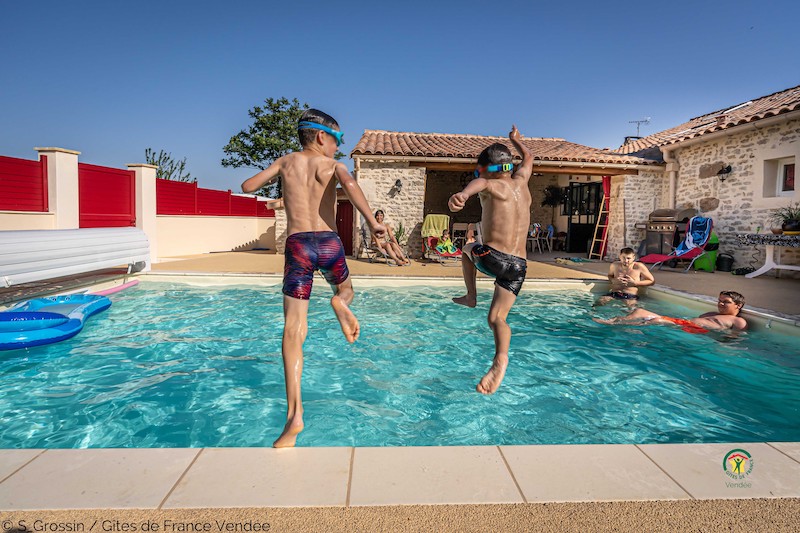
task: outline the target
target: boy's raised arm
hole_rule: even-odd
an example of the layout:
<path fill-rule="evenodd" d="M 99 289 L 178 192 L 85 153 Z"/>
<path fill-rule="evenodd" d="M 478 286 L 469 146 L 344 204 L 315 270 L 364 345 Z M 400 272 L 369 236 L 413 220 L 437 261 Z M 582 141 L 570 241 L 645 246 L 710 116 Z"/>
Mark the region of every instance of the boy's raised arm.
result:
<path fill-rule="evenodd" d="M 514 177 L 520 177 L 529 180 L 532 174 L 533 160 L 533 155 L 527 147 L 521 143 L 521 135 L 517 129 L 516 125 L 512 125 L 512 129 L 509 135 L 509 139 L 522 157 L 522 163 L 514 173 Z"/>
<path fill-rule="evenodd" d="M 364 217 L 371 229 L 372 236 L 382 237 L 386 233 L 386 229 L 384 225 L 378 223 L 373 214 L 366 198 L 362 190 L 356 181 L 350 174 L 345 165 L 341 163 L 337 163 L 334 169 L 335 175 L 345 193 L 356 208 Z"/>
<path fill-rule="evenodd" d="M 242 191 L 246 193 L 251 193 L 257 191 L 266 185 L 276 180 L 280 173 L 280 166 L 281 159 L 279 158 L 268 167 L 242 183 Z"/>
<path fill-rule="evenodd" d="M 451 211 L 454 212 L 460 211 L 464 206 L 467 200 L 472 196 L 486 189 L 489 181 L 484 178 L 476 178 L 471 181 L 461 192 L 453 194 L 448 201 L 448 206 Z"/>

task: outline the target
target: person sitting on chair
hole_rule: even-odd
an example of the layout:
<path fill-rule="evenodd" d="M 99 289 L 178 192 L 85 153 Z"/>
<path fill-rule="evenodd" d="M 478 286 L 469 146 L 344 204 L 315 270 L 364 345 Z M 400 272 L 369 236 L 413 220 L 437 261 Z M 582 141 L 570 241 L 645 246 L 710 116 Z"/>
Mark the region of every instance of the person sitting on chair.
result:
<path fill-rule="evenodd" d="M 444 229 L 441 237 L 438 241 L 436 246 L 436 250 L 440 253 L 445 254 L 452 254 L 458 252 L 458 250 L 453 243 L 450 237 L 450 233 L 448 229 Z"/>
<path fill-rule="evenodd" d="M 390 258 L 395 261 L 396 264 L 401 266 L 410 265 L 411 261 L 407 259 L 394 234 L 394 231 L 392 227 L 383 223 L 385 216 L 383 211 L 379 209 L 375 213 L 375 218 L 380 221 L 379 224 L 386 225 L 387 231 L 383 237 L 378 237 L 372 233 L 372 241 L 374 246 L 382 250 Z"/>

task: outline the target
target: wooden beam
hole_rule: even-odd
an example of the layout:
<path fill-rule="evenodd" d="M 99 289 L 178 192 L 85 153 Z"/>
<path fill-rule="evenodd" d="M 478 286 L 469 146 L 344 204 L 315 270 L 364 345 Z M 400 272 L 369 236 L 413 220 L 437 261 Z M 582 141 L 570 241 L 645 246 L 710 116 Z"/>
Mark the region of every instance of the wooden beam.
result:
<path fill-rule="evenodd" d="M 596 168 L 572 166 L 534 165 L 533 172 L 544 174 L 556 174 L 589 175 L 597 176 L 608 175 L 638 175 L 638 170 L 634 169 L 604 168 Z M 465 163 L 420 162 L 409 162 L 410 167 L 424 167 L 428 170 L 458 172 L 473 171 L 476 165 Z"/>

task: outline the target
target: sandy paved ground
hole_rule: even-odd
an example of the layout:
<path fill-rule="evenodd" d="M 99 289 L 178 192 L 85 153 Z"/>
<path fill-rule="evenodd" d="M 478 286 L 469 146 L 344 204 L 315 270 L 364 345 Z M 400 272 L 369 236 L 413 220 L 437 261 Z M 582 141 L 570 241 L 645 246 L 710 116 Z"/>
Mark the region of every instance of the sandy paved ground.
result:
<path fill-rule="evenodd" d="M 85 531 L 100 532 L 122 532 L 125 524 L 136 526 L 139 533 L 144 522 L 159 524 L 159 533 L 194 532 L 185 525 L 209 525 L 208 532 L 221 533 L 218 524 L 229 524 L 239 532 L 267 531 L 300 533 L 305 532 L 355 533 L 360 532 L 535 532 L 606 531 L 647 533 L 666 532 L 767 532 L 774 533 L 800 531 L 800 499 L 749 499 L 744 500 L 660 501 L 526 504 L 353 507 L 291 508 L 196 509 L 180 511 L 150 511 L 140 510 L 0 512 L 0 523 L 25 521 L 29 528 L 36 520 L 49 524 L 84 524 Z M 20 528 L 5 529 L 15 533 L 28 533 Z M 163 528 L 165 523 L 180 529 Z"/>

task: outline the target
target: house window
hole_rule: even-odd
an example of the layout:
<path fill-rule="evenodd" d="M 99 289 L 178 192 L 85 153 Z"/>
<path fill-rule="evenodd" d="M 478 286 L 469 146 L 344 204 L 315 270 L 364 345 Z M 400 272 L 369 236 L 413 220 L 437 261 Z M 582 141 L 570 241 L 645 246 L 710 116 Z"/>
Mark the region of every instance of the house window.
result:
<path fill-rule="evenodd" d="M 780 196 L 793 196 L 795 189 L 795 166 L 794 159 L 791 158 L 779 163 L 777 195 Z"/>
<path fill-rule="evenodd" d="M 764 178 L 763 197 L 791 197 L 795 195 L 795 157 L 787 157 L 785 158 L 764 160 Z"/>

